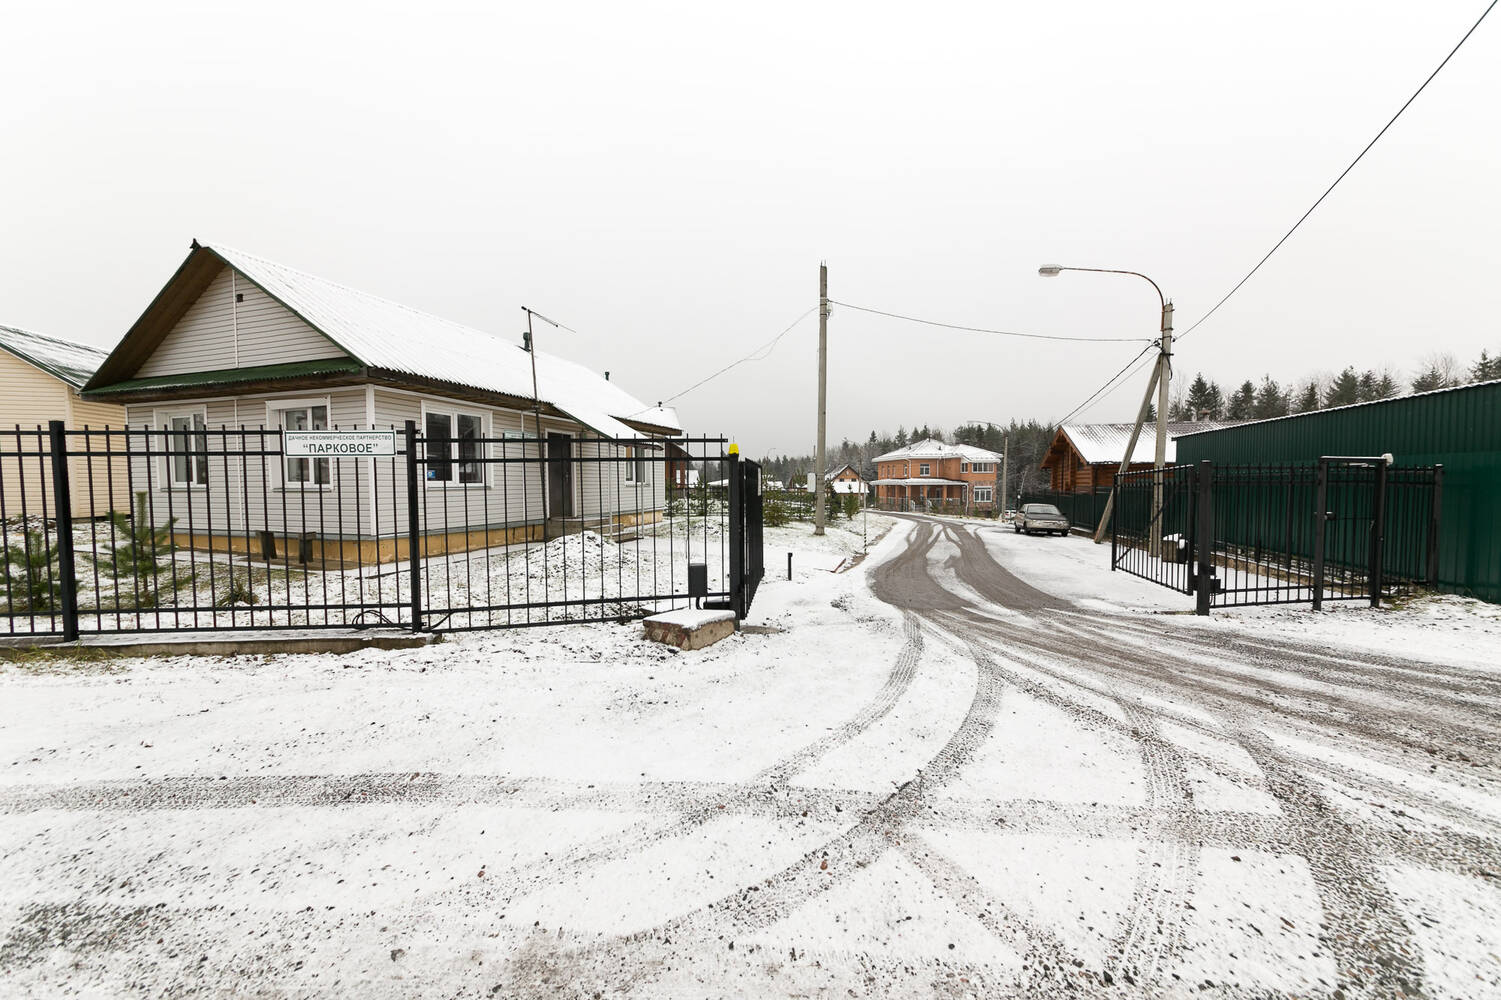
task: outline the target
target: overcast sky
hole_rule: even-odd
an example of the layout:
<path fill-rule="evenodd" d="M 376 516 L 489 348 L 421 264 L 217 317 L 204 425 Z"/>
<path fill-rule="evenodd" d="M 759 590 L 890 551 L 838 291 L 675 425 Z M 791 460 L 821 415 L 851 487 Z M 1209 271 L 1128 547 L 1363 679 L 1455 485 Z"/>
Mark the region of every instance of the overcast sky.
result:
<path fill-rule="evenodd" d="M 321 4 L 8 4 L 0 71 L 0 322 L 105 346 L 114 344 L 179 264 L 192 238 L 218 241 L 515 339 L 526 304 L 580 331 L 541 333 L 541 347 L 609 371 L 645 401 L 663 400 L 771 338 L 816 300 L 818 261 L 828 260 L 833 299 L 962 324 L 1077 336 L 1154 336 L 1157 300 L 1144 282 L 1104 275 L 1036 276 L 1039 263 L 1136 269 L 1152 276 L 1176 302 L 1181 332 L 1244 274 L 1390 117 L 1478 16 L 1486 0 L 1413 2 L 946 4 Z M 1385 138 L 1257 277 L 1180 346 L 1178 375 L 1202 369 L 1223 382 L 1264 373 L 1288 378 L 1353 362 L 1408 370 L 1429 352 L 1501 351 L 1501 14 L 1488 20 Z M 836 308 L 830 323 L 830 440 L 924 422 L 1061 416 L 1137 352 L 1130 344 L 1053 344 L 933 330 Z M 763 361 L 742 366 L 677 401 L 691 430 L 736 436 L 750 453 L 811 451 L 815 417 L 816 317 L 808 317 Z M 1129 419 L 1146 376 L 1084 414 L 1087 419 Z"/>

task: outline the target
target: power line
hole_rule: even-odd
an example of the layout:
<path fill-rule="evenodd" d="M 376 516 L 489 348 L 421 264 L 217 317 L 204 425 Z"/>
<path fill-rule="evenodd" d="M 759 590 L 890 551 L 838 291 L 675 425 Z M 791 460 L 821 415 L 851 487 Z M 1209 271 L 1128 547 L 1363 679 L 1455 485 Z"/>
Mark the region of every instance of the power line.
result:
<path fill-rule="evenodd" d="M 1146 338 L 1077 337 L 1017 332 L 960 325 L 925 319 L 847 303 L 830 299 L 831 304 L 858 311 L 946 329 L 994 335 L 1043 340 L 1074 342 L 1125 342 L 1138 343 L 1143 342 Z"/>
<path fill-rule="evenodd" d="M 1493 0 L 1490 4 L 1443 60 L 1376 135 L 1313 204 L 1251 270 L 1222 298 L 1207 312 L 1176 338 L 1180 341 L 1211 316 L 1252 277 L 1291 236 L 1383 136 L 1432 81 L 1485 19 L 1500 0 Z"/>
<path fill-rule="evenodd" d="M 681 391 L 667 398 L 664 402 L 672 402 L 736 367 L 744 363 L 762 360 L 769 355 L 782 338 L 816 310 L 819 306 L 815 305 L 804 312 L 776 336 L 747 355 L 737 360 Z"/>
<path fill-rule="evenodd" d="M 1135 372 L 1130 370 L 1147 354 L 1157 347 L 1157 342 L 1153 341 L 1134 357 L 1120 370 L 1082 402 L 1062 418 L 1051 423 L 1055 425 L 1061 425 L 1072 417 L 1085 409 L 1097 400 L 1119 388 L 1123 381 L 1118 383 L 1124 377 Z M 1155 357 L 1151 361 L 1156 362 Z"/>

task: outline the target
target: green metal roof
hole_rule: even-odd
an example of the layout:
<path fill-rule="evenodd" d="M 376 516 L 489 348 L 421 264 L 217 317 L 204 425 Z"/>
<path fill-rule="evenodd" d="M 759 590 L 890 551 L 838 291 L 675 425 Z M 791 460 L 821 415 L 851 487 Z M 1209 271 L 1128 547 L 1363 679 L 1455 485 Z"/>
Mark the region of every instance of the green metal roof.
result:
<path fill-rule="evenodd" d="M 341 358 L 199 372 L 131 379 L 111 384 L 88 392 L 91 397 L 146 391 L 192 387 L 223 386 L 317 375 L 353 373 L 361 371 L 363 366 L 353 359 Z"/>

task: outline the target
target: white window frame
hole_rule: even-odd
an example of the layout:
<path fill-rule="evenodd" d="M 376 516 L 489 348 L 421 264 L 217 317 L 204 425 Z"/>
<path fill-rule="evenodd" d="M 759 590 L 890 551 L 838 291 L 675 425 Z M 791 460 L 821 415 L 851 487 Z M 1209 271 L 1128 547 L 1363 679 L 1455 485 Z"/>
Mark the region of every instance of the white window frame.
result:
<path fill-rule="evenodd" d="M 928 463 L 919 463 L 919 477 L 927 477 L 931 476 L 931 465 Z"/>
<path fill-rule="evenodd" d="M 640 446 L 625 446 L 627 454 L 627 460 L 625 466 L 624 482 L 631 484 L 638 488 L 652 486 L 646 475 L 646 460 L 643 453 L 648 449 Z"/>
<path fill-rule="evenodd" d="M 199 482 L 192 476 L 188 482 L 178 482 L 174 474 L 174 455 L 173 448 L 176 438 L 170 433 L 163 433 L 163 476 L 161 481 L 168 490 L 207 489 L 210 472 L 210 464 L 207 454 L 208 427 L 206 405 L 198 404 L 189 406 L 154 409 L 153 414 L 154 425 L 162 432 L 172 432 L 171 422 L 175 417 L 199 418 L 203 422 L 202 439 L 203 444 L 202 461 L 203 480 Z M 193 466 L 193 456 L 191 451 L 188 456 L 190 474 Z"/>
<path fill-rule="evenodd" d="M 988 503 L 993 502 L 993 488 L 989 486 L 978 486 L 974 488 L 974 502 L 979 503 Z"/>
<path fill-rule="evenodd" d="M 970 472 L 970 464 L 966 461 L 961 461 L 960 469 L 961 473 Z"/>
<path fill-rule="evenodd" d="M 462 463 L 457 453 L 458 438 L 455 430 L 460 416 L 479 419 L 479 438 L 483 441 L 491 437 L 491 414 L 482 409 L 472 409 L 456 404 L 450 404 L 434 400 L 422 399 L 420 431 L 424 440 L 424 485 L 429 488 L 474 489 L 489 489 L 491 477 L 489 464 L 481 460 L 488 457 L 488 444 L 481 443 L 478 451 L 480 478 L 477 482 L 458 482 L 459 468 Z M 429 415 L 447 416 L 450 420 L 449 457 L 450 478 L 445 480 L 429 478 L 426 473 L 431 471 L 431 467 L 427 462 L 427 427 Z"/>
<path fill-rule="evenodd" d="M 289 457 L 284 454 L 279 462 L 280 489 L 285 490 L 316 492 L 331 492 L 333 488 L 334 459 L 301 458 Z M 283 412 L 295 410 L 310 410 L 317 405 L 325 408 L 327 429 L 333 429 L 331 400 L 329 396 L 317 397 L 274 398 L 266 400 L 267 412 L 266 426 L 281 431 L 286 431 L 283 421 Z M 307 461 L 311 471 L 319 467 L 311 463 L 326 463 L 330 482 L 298 481 L 288 479 L 288 463 L 294 461 Z M 309 424 L 312 415 L 309 411 Z"/>

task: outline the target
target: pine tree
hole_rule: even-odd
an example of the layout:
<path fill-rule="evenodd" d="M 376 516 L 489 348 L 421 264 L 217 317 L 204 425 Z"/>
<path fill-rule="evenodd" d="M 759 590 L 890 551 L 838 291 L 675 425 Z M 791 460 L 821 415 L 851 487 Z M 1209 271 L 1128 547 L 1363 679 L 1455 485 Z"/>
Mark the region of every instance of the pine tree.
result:
<path fill-rule="evenodd" d="M 1266 375 L 1257 391 L 1256 399 L 1252 414 L 1254 419 L 1269 419 L 1286 415 L 1289 410 L 1289 401 L 1276 381 Z"/>
<path fill-rule="evenodd" d="M 1323 404 L 1325 408 L 1352 404 L 1360 401 L 1360 377 L 1352 366 L 1347 366 L 1333 381 L 1324 395 Z"/>
<path fill-rule="evenodd" d="M 1470 369 L 1470 378 L 1472 382 L 1480 382 L 1493 380 L 1501 378 L 1501 354 L 1494 358 L 1490 358 L 1487 351 L 1483 349 L 1477 361 Z"/>
<path fill-rule="evenodd" d="M 57 544 L 45 528 L 38 531 L 24 530 L 24 539 L 18 544 L 5 544 L 3 554 L 4 584 L 13 613 L 53 611 L 60 594 L 61 574 Z"/>
<path fill-rule="evenodd" d="M 1413 392 L 1420 393 L 1446 388 L 1446 380 L 1441 370 L 1435 365 L 1431 365 L 1414 379 L 1412 385 Z"/>
<path fill-rule="evenodd" d="M 1248 420 L 1253 418 L 1256 401 L 1256 388 L 1252 381 L 1246 379 L 1230 398 L 1226 410 L 1226 415 L 1229 420 Z"/>
<path fill-rule="evenodd" d="M 906 447 L 908 443 L 908 438 L 907 433 L 904 427 L 899 426 L 894 442 L 896 448 Z"/>
<path fill-rule="evenodd" d="M 1189 388 L 1185 402 L 1189 419 L 1201 418 L 1214 419 L 1222 402 L 1217 386 L 1205 379 L 1202 373 L 1197 373 Z"/>
<path fill-rule="evenodd" d="M 1298 413 L 1311 412 L 1320 409 L 1320 393 L 1317 381 L 1311 379 L 1302 390 L 1293 406 L 1293 412 Z"/>
<path fill-rule="evenodd" d="M 176 518 L 170 518 L 161 528 L 152 528 L 148 512 L 147 494 L 143 491 L 135 493 L 135 511 L 133 515 L 117 512 L 110 514 L 112 525 L 106 553 L 93 557 L 101 572 L 107 574 L 122 587 L 130 582 L 140 607 L 153 607 L 157 602 L 159 576 L 170 572 L 176 548 L 172 539 Z"/>
<path fill-rule="evenodd" d="M 1386 399 L 1394 397 L 1400 393 L 1400 387 L 1392 373 L 1389 369 L 1383 369 L 1377 378 L 1374 399 Z"/>
<path fill-rule="evenodd" d="M 1368 402 L 1380 398 L 1377 393 L 1377 374 L 1371 370 L 1367 370 L 1359 375 L 1357 396 L 1359 402 Z"/>

